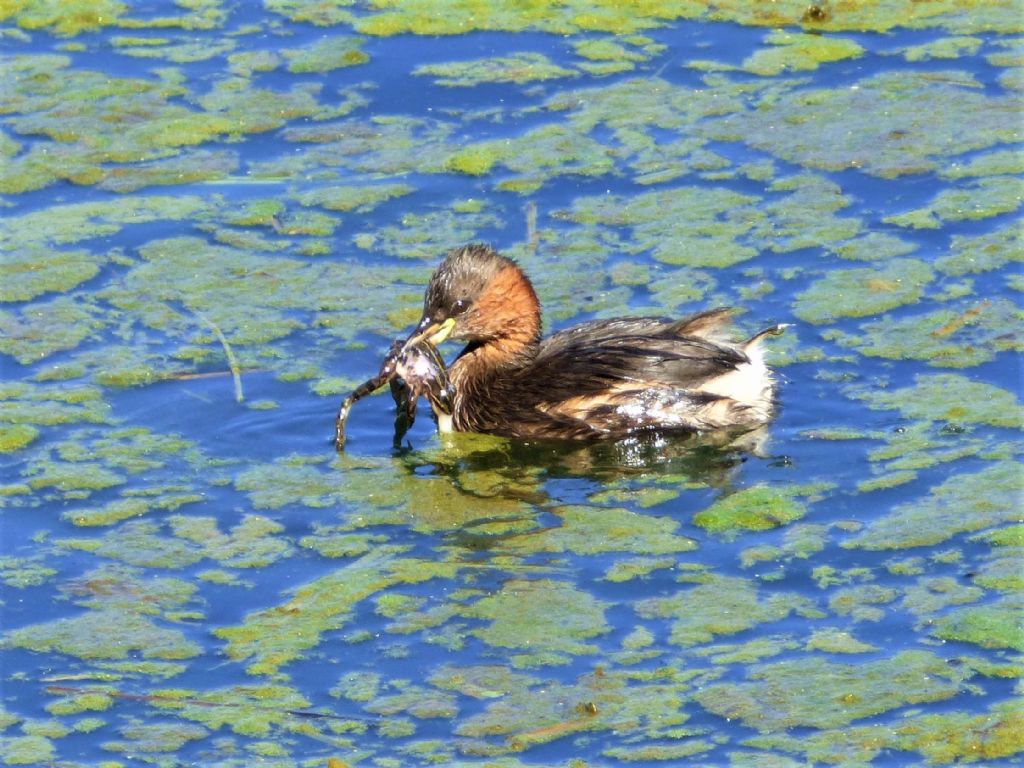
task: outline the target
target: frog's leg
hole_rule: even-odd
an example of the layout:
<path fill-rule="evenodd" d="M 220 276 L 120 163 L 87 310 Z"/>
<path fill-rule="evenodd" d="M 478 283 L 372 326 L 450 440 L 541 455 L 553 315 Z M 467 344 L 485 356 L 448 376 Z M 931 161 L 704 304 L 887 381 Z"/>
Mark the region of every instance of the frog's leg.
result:
<path fill-rule="evenodd" d="M 393 382 L 396 377 L 395 369 L 398 355 L 403 344 L 399 341 L 395 341 L 392 345 L 377 376 L 368 380 L 355 389 L 341 404 L 336 418 L 334 443 L 336 450 L 341 451 L 344 447 L 346 439 L 345 432 L 345 425 L 350 411 L 355 402 L 383 387 L 385 383 Z"/>
<path fill-rule="evenodd" d="M 403 437 L 412 426 L 415 420 L 417 404 L 417 398 L 411 392 L 405 381 L 396 376 L 390 380 L 391 393 L 396 405 L 396 411 L 394 441 L 395 448 L 399 446 Z"/>

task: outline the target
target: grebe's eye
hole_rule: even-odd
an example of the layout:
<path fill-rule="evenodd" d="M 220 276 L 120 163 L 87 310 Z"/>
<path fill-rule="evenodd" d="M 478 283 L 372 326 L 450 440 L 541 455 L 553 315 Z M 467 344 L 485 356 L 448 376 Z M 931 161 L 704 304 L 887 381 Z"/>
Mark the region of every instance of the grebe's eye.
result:
<path fill-rule="evenodd" d="M 454 302 L 452 306 L 452 315 L 456 316 L 461 314 L 467 310 L 469 306 L 469 302 L 463 299 L 459 299 Z"/>

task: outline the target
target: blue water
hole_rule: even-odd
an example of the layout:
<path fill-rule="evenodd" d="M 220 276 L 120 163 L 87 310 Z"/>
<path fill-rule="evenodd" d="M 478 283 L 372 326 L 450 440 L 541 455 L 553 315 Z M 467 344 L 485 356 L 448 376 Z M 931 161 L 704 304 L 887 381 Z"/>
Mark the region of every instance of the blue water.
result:
<path fill-rule="evenodd" d="M 755 147 L 755 135 L 703 145 L 727 161 L 725 177 L 694 171 L 649 187 L 635 182 L 634 154 L 605 123 L 587 133 L 615 160 L 614 174 L 545 173 L 539 189 L 521 196 L 497 186 L 518 176 L 501 163 L 479 177 L 456 173 L 433 161 L 479 142 L 515 139 L 543 126 L 568 125 L 576 110 L 545 107 L 570 91 L 584 104 L 621 80 L 699 90 L 711 87 L 687 62 L 699 59 L 737 67 L 765 44 L 766 30 L 729 23 L 676 22 L 649 31 L 664 48 L 625 73 L 447 89 L 411 72 L 420 65 L 535 52 L 568 69 L 582 63 L 565 37 L 534 32 L 368 38 L 369 63 L 322 73 L 255 72 L 250 86 L 282 93 L 302 83 L 319 85 L 320 111 L 263 133 L 214 139 L 196 148 L 237 152 L 240 170 L 226 178 L 142 188 L 122 195 L 64 181 L 3 197 L 4 264 L 15 264 L 28 233 L 22 215 L 70 204 L 118 205 L 152 195 L 199 196 L 208 207 L 193 217 L 117 223 L 108 233 L 74 242 L 43 232 L 38 240 L 47 250 L 86 249 L 100 270 L 68 291 L 105 321 L 73 348 L 19 363 L 15 346 L 3 346 L 0 427 L 34 424 L 37 436 L 1 457 L 0 763 L 52 765 L 323 765 L 331 757 L 349 765 L 791 765 L 817 764 L 817 738 L 834 750 L 833 763 L 890 766 L 984 759 L 984 765 L 1017 764 L 1023 744 L 992 746 L 1018 686 L 1021 636 L 995 626 L 1021 624 L 1019 580 L 985 581 L 992 557 L 1020 552 L 983 537 L 1019 520 L 1020 479 L 986 499 L 961 499 L 963 525 L 940 523 L 934 542 L 876 550 L 856 545 L 858 536 L 932 501 L 939 485 L 1017 459 L 1020 430 L 1008 418 L 914 417 L 895 408 L 871 408 L 862 397 L 912 387 L 920 377 L 951 373 L 1020 396 L 1019 328 L 973 341 L 973 324 L 934 332 L 993 350 L 993 359 L 964 369 L 862 355 L 835 342 L 835 332 L 864 336 L 866 324 L 949 308 L 964 314 L 985 300 L 1017 302 L 1021 271 L 1015 262 L 964 276 L 938 274 L 914 301 L 817 325 L 800 317 L 797 298 L 835 270 L 886 267 L 885 259 L 855 262 L 833 255 L 842 238 L 787 252 L 771 252 L 770 236 L 744 235 L 758 256 L 731 266 L 698 268 L 713 284 L 700 299 L 664 306 L 647 285 L 616 286 L 607 276 L 624 263 L 648 268 L 651 279 L 692 280 L 692 273 L 658 262 L 630 228 L 572 222 L 565 214 L 579 198 L 613 194 L 629 202 L 657 189 L 723 189 L 757 198 L 750 216 L 789 199 L 773 182 L 803 174 L 829 180 L 850 202 L 834 215 L 915 245 L 905 257 L 934 265 L 962 237 L 1020 227 L 1016 210 L 914 230 L 883 221 L 971 184 L 929 172 L 894 178 L 802 166 Z M 674 436 L 587 447 L 516 442 L 452 443 L 436 436 L 426 408 L 399 448 L 392 448 L 393 407 L 387 395 L 362 400 L 351 413 L 345 457 L 333 454 L 333 418 L 343 392 L 375 373 L 390 341 L 415 312 L 428 274 L 447 248 L 444 216 L 453 216 L 467 236 L 520 256 L 526 248 L 528 204 L 536 206 L 540 245 L 523 260 L 542 295 L 565 297 L 546 307 L 549 332 L 599 315 L 680 314 L 716 304 L 741 305 L 746 332 L 781 321 L 795 325 L 779 346 L 780 408 L 763 451 L 719 451 Z M 140 268 L 139 247 L 187 234 L 215 244 L 217 227 L 282 244 L 279 252 L 232 246 L 220 258 L 254 253 L 264 267 L 235 277 L 256 282 L 286 258 L 343 282 L 397 267 L 412 270 L 393 285 L 370 283 L 344 307 L 323 307 L 330 296 L 295 296 L 269 280 L 260 306 L 248 307 L 223 283 L 201 285 L 186 273 L 168 311 L 218 310 L 238 300 L 237 315 L 259 323 L 278 307 L 296 327 L 285 336 L 238 347 L 245 401 L 236 403 L 225 351 L 209 331 L 157 323 L 146 311 L 110 299 Z M 896 29 L 885 35 L 850 32 L 865 55 L 773 77 L 726 71 L 731 82 L 792 92 L 865 87 L 878 73 L 967 72 L 991 99 L 1015 98 L 998 78 L 1006 70 L 986 59 L 1005 36 L 986 31 L 978 53 L 909 63 L 896 51 L 944 38 L 945 31 Z M 167 102 L 190 107 L 230 74 L 226 55 L 186 64 L 127 56 L 110 46 L 115 27 L 74 37 L 70 69 L 151 81 L 153 68 L 178 66 L 184 91 Z M 233 38 L 239 51 L 295 49 L 346 29 L 320 29 L 243 3 L 217 29 L 185 34 L 211 44 Z M 923 668 L 904 696 L 834 682 L 845 667 L 883 664 L 910 649 L 973 671 L 938 694 L 913 698 L 930 673 Z M 756 488 L 797 499 L 802 514 L 763 530 L 708 531 L 694 517 L 738 492 Z M 24 412 L 20 382 L 51 395 L 96 386 L 115 424 L 54 423 Z M 152 639 L 118 650 L 119 627 L 78 624 L 112 600 L 129 615 L 194 645 L 166 667 L 147 666 Z M 720 583 L 725 606 L 737 591 L 753 590 L 759 611 L 778 599 L 791 608 L 731 629 L 735 617 L 700 602 L 669 617 L 650 614 L 650 600 L 674 598 L 703 583 Z M 190 441 L 140 473 L 119 469 L 102 456 L 102 438 L 123 427 Z M 316 211 L 336 218 L 333 235 L 281 237 L 265 226 L 230 228 L 229 217 L 249 202 L 281 201 L 285 217 Z M 309 616 L 339 593 L 294 607 L 295 591 L 365 566 L 385 557 L 375 583 L 312 630 Z M 340 212 L 301 207 L 296 197 L 322 187 L 408 183 L 415 191 L 372 207 Z M 312 641 L 269 669 L 266 630 L 255 632 L 256 655 L 237 659 L 225 634 L 262 614 L 295 616 L 276 629 L 284 646 L 306 635 Z M 166 486 L 183 486 L 197 501 L 95 526 L 75 525 L 74 516 L 152 491 L 159 500 Z M 873 491 L 857 487 L 887 471 L 877 453 L 894 435 L 917 429 L 926 436 L 913 477 Z M 33 484 L 46 464 L 77 468 L 76 447 L 122 477 L 105 489 Z M 397 118 L 422 120 L 391 172 L 360 172 L 388 142 L 371 136 Z M 154 365 L 158 380 L 132 387 L 98 385 L 117 345 Z M 878 710 L 825 700 L 803 712 L 792 704 L 792 682 L 764 685 L 789 660 L 809 665 L 803 700 L 879 697 Z M 26 336 L 15 318 L 49 317 L 58 290 L 0 304 L 0 332 L 12 339 Z M 789 713 L 783 727 L 763 727 L 743 712 L 728 716 L 703 693 L 741 686 L 756 710 Z M 6 155 L 12 162 L 52 140 L 18 130 L 31 108 L 12 89 L 0 125 L 21 147 Z M 212 518 L 221 535 L 257 517 L 269 530 L 232 548 L 200 550 L 212 535 L 186 532 L 199 518 Z M 487 612 L 522 579 L 575 595 L 552 613 L 512 599 Z M 44 29 L 3 43 L 6 58 L 64 51 L 68 41 Z M 443 678 L 489 664 L 512 680 L 506 690 L 475 691 Z M 899 730 L 935 715 L 951 751 L 931 751 Z M 683 128 L 641 125 L 658 146 L 692 137 L 716 118 L 686 118 Z M 606 514 L 631 513 L 638 539 L 606 547 Z M 334 153 L 306 133 L 327 127 L 374 148 Z M 868 648 L 846 653 L 807 644 L 824 629 L 846 632 Z M 1020 146 L 1010 135 L 979 150 L 937 158 L 938 169 Z M 319 552 L 309 538 L 326 532 L 364 538 L 348 553 Z M 984 750 L 962 755 L 951 744 L 969 715 Z M 336 688 L 352 673 L 378 677 L 376 691 L 347 697 Z M 367 98 L 352 114 L 319 121 L 349 88 Z M 261 163 L 301 159 L 281 180 L 248 177 Z M 389 579 L 389 568 L 457 565 L 410 582 Z M 962 597 L 911 611 L 920 587 Z M 643 557 L 652 570 L 625 582 L 606 575 Z M 990 608 L 999 614 L 987 637 L 961 630 Z M 748 178 L 736 168 L 766 160 L 775 164 L 768 180 Z M 179 12 L 170 2 L 133 7 L 135 19 Z M 818 548 L 784 550 L 808 526 L 822 539 Z M 692 643 L 673 639 L 677 621 L 709 630 Z M 877 752 L 856 753 L 865 727 L 877 727 Z M 486 218 L 452 212 L 468 197 L 481 201 Z M 429 694 L 449 702 L 444 712 L 414 713 Z M 81 375 L 51 381 L 46 373 L 72 363 Z M 656 524 L 679 548 L 643 538 Z M 853 439 L 820 439 L 829 428 L 856 431 Z M 765 546 L 780 550 L 755 564 L 744 559 Z M 316 238 L 330 245 L 325 255 L 300 250 Z M 188 344 L 208 351 L 199 363 L 180 353 Z M 849 598 L 860 587 L 877 588 L 885 597 Z M 109 696 L 105 706 L 84 705 L 86 694 Z M 404 245 L 388 242 L 389 226 L 409 238 Z M 179 31 L 146 30 L 138 36 L 176 37 Z M 837 707 L 831 726 L 814 718 Z M 640 627 L 650 642 L 630 646 Z M 572 250 L 594 236 L 602 246 Z M 388 698 L 412 691 L 404 707 Z M 262 32 L 229 36 L 249 24 Z M 438 216 L 423 232 L 415 220 Z M 763 279 L 775 288 L 745 291 Z"/>

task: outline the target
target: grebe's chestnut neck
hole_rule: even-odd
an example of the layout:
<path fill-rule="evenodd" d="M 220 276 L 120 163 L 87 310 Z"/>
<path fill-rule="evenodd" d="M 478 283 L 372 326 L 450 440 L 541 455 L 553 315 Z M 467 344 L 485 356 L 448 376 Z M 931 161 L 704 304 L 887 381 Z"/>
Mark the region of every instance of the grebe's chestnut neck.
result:
<path fill-rule="evenodd" d="M 529 280 L 515 262 L 499 254 L 488 246 L 473 244 L 450 252 L 433 275 L 426 290 L 423 316 L 411 338 L 423 337 L 436 346 L 448 338 L 469 342 L 463 356 L 472 355 L 475 364 L 489 369 L 524 363 L 536 353 L 541 337 L 541 311 L 539 301 Z"/>

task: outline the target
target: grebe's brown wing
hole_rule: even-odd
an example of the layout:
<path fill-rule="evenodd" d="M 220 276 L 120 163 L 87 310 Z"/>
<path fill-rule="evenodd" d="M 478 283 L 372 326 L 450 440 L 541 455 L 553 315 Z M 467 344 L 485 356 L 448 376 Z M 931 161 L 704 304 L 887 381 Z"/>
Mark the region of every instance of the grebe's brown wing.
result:
<path fill-rule="evenodd" d="M 558 336 L 564 341 L 582 338 L 593 340 L 638 336 L 654 336 L 668 338 L 685 337 L 702 339 L 726 345 L 730 344 L 729 333 L 736 310 L 732 308 L 716 308 L 678 319 L 659 317 L 624 317 L 592 321 L 571 327 L 556 334 L 548 342 Z"/>
<path fill-rule="evenodd" d="M 622 321 L 610 321 L 580 326 L 555 334 L 544 342 L 530 368 L 530 377 L 547 382 L 550 389 L 563 391 L 566 396 L 603 391 L 622 382 L 641 383 L 697 389 L 705 381 L 727 373 L 748 362 L 747 356 L 735 347 L 695 337 L 680 337 L 674 333 L 674 324 L 651 319 L 629 320 L 629 333 L 623 333 Z"/>

